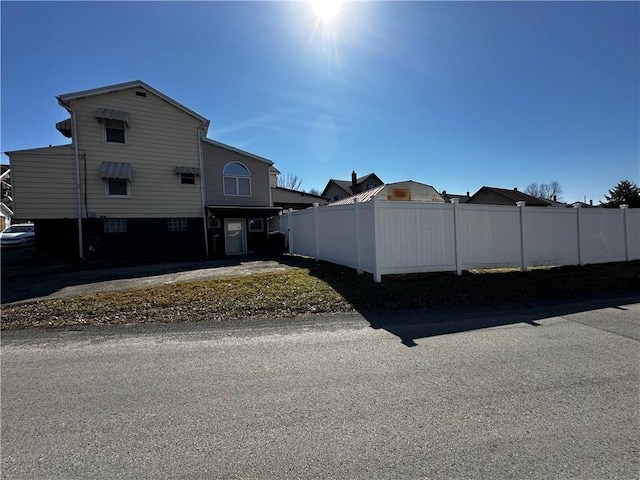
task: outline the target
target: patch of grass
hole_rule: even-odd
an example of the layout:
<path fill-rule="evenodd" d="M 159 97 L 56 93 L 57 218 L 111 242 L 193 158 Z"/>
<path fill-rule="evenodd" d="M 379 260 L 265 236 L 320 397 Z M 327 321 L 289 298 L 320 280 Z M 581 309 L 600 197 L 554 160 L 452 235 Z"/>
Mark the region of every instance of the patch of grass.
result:
<path fill-rule="evenodd" d="M 248 318 L 279 318 L 313 314 L 423 308 L 435 306 L 496 304 L 510 302 L 526 302 L 548 298 L 575 298 L 607 293 L 640 292 L 640 261 L 622 263 L 536 269 L 528 272 L 510 271 L 488 273 L 484 271 L 465 272 L 462 276 L 446 273 L 399 275 L 384 276 L 381 284 L 374 283 L 370 274 L 358 275 L 351 269 L 326 263 L 311 263 L 307 269 L 157 286 L 140 289 L 97 293 L 83 296 L 5 306 L 2 312 L 2 329 L 83 325 L 214 320 L 219 321 Z"/>

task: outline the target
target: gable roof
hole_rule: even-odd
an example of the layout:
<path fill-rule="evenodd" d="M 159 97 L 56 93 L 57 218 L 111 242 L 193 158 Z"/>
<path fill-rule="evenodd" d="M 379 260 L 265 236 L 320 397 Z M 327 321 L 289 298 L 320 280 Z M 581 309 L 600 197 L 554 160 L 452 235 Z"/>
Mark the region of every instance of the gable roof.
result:
<path fill-rule="evenodd" d="M 483 186 L 469 199 L 469 202 L 473 203 L 473 199 L 483 192 L 492 192 L 514 202 L 525 201 L 527 206 L 549 206 L 552 204 L 545 200 L 534 197 L 516 190 L 507 189 Z"/>
<path fill-rule="evenodd" d="M 148 91 L 161 98 L 172 105 L 186 113 L 194 117 L 204 124 L 208 128 L 210 121 L 202 116 L 140 80 L 111 85 L 98 88 L 59 95 L 56 97 L 62 106 L 68 107 L 70 102 L 74 100 L 112 93 L 135 88 L 140 88 Z"/>
<path fill-rule="evenodd" d="M 329 203 L 329 206 L 349 205 L 353 204 L 357 201 L 361 203 L 370 201 L 375 197 L 383 196 L 385 200 L 398 201 L 407 201 L 437 203 L 444 203 L 444 198 L 430 185 L 410 180 L 405 181 L 383 184 L 368 190 L 363 191 L 349 197 Z"/>
<path fill-rule="evenodd" d="M 352 183 L 350 180 L 346 180 L 330 179 L 324 189 L 322 195 L 324 196 L 332 183 L 334 184 L 343 190 L 349 195 L 353 195 L 352 187 Z M 372 177 L 381 185 L 385 183 L 379 178 L 376 174 L 372 172 L 372 173 L 356 178 L 356 185 L 360 185 Z"/>
<path fill-rule="evenodd" d="M 228 145 L 222 143 L 208 138 L 203 138 L 202 141 L 216 146 L 239 154 L 250 157 L 250 158 L 266 163 L 271 166 L 275 163 L 274 162 L 265 158 L 259 156 Z"/>

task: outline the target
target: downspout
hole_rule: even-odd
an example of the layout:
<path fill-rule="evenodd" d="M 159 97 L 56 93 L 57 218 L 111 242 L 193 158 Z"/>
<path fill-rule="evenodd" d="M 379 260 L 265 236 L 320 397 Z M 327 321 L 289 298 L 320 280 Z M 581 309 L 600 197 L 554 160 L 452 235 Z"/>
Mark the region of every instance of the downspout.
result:
<path fill-rule="evenodd" d="M 202 141 L 202 131 L 200 127 L 197 128 L 198 150 L 200 170 L 200 185 L 201 201 L 203 220 L 205 247 L 205 257 L 208 258 L 209 254 L 208 234 L 207 215 L 207 211 L 206 206 L 204 184 L 205 183 L 204 176 L 203 156 Z"/>
<path fill-rule="evenodd" d="M 60 102 L 61 106 L 71 113 L 72 121 L 72 140 L 74 147 L 76 174 L 76 186 L 77 208 L 78 238 L 79 258 L 84 259 L 83 233 L 82 218 L 81 178 L 80 173 L 79 147 L 77 135 L 77 115 L 75 111 L 68 106 L 64 105 Z"/>

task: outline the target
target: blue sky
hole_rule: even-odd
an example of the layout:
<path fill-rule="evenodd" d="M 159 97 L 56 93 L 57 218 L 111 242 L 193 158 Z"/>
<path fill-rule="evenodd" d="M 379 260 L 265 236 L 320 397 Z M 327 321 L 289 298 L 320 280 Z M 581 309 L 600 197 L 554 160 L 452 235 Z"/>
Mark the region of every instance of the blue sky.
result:
<path fill-rule="evenodd" d="M 474 192 L 483 185 L 524 189 L 529 183 L 561 182 L 564 201 L 598 200 L 621 179 L 640 183 L 640 2 L 348 2 L 330 23 L 321 23 L 308 2 L 1 2 L 1 151 L 67 143 L 54 125 L 68 115 L 56 102 L 55 95 L 140 79 L 211 120 L 208 137 L 273 160 L 280 171 L 301 176 L 304 188 L 322 190 L 329 178 L 349 179 L 352 169 L 360 175 L 375 172 L 385 183 L 412 179 L 452 193 Z"/>

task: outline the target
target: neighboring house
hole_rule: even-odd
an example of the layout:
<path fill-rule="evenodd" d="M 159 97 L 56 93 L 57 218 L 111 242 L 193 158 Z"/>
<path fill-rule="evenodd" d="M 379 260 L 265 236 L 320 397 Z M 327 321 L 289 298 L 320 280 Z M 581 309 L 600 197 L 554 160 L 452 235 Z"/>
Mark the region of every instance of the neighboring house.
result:
<path fill-rule="evenodd" d="M 450 194 L 445 190 L 443 190 L 441 194 L 445 201 L 445 203 L 451 203 L 451 199 L 457 198 L 459 201 L 459 203 L 466 203 L 470 200 L 470 196 L 469 192 L 466 192 L 466 195 L 456 194 Z"/>
<path fill-rule="evenodd" d="M 353 171 L 351 181 L 330 179 L 320 196 L 330 199 L 333 202 L 343 199 L 362 192 L 368 190 L 375 188 L 384 184 L 384 183 L 374 172 L 358 178 L 355 171 Z"/>
<path fill-rule="evenodd" d="M 80 256 L 187 255 L 197 257 L 215 253 L 245 253 L 262 239 L 266 242 L 265 219 L 273 212 L 269 184 L 270 161 L 205 138 L 210 121 L 141 81 L 135 81 L 58 96 L 58 102 L 72 117 L 56 124 L 57 129 L 72 141 L 70 145 L 6 152 L 11 162 L 16 217 L 32 219 L 36 226 L 36 249 L 39 254 L 52 253 Z"/>
<path fill-rule="evenodd" d="M 373 188 L 349 197 L 330 203 L 329 206 L 336 206 L 354 204 L 356 200 L 362 203 L 370 201 L 375 197 L 385 200 L 392 201 L 407 201 L 431 203 L 445 203 L 445 200 L 432 186 L 409 180 L 409 181 L 398 182 L 379 186 Z"/>
<path fill-rule="evenodd" d="M 2 163 L 0 172 L 1 192 L 0 215 L 0 230 L 3 230 L 11 225 L 13 214 L 12 186 L 11 183 L 11 173 L 10 166 Z"/>
<path fill-rule="evenodd" d="M 312 207 L 314 204 L 325 205 L 329 203 L 329 199 L 321 196 L 300 191 L 277 186 L 272 186 L 272 195 L 274 206 L 286 210 L 290 208 L 296 210 Z"/>
<path fill-rule="evenodd" d="M 274 206 L 284 210 L 293 209 L 297 210 L 312 207 L 316 202 L 320 205 L 324 205 L 328 203 L 329 199 L 321 196 L 301 191 L 278 186 L 278 176 L 282 173 L 274 167 L 270 168 L 270 182 L 273 204 Z"/>
<path fill-rule="evenodd" d="M 537 198 L 518 191 L 516 187 L 513 190 L 491 187 L 482 186 L 466 203 L 475 204 L 508 205 L 515 205 L 517 202 L 522 201 L 526 202 L 524 206 L 536 206 L 547 207 L 552 204 L 548 201 Z"/>

